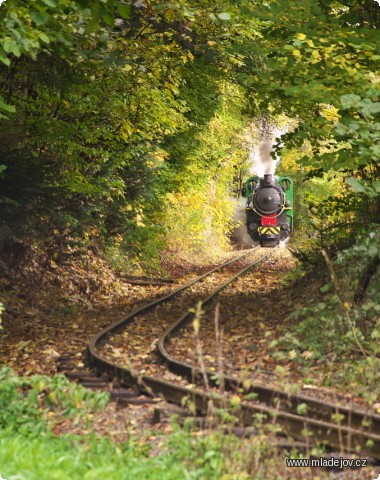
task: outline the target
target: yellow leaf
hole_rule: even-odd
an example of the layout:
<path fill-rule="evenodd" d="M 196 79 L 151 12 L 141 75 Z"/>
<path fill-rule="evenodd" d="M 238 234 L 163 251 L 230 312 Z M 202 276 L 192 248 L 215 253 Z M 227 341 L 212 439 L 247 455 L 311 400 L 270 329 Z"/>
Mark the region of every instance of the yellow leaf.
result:
<path fill-rule="evenodd" d="M 172 9 L 168 8 L 170 9 L 167 9 L 164 13 L 165 18 L 169 20 L 170 21 L 174 21 L 175 17 L 175 13 Z"/>
<path fill-rule="evenodd" d="M 298 33 L 295 35 L 295 39 L 296 37 L 298 40 L 302 40 L 301 41 L 306 39 L 306 35 L 302 33 Z"/>
<path fill-rule="evenodd" d="M 246 391 L 247 390 L 251 387 L 251 381 L 249 379 L 245 379 L 243 382 L 243 387 Z"/>
<path fill-rule="evenodd" d="M 302 353 L 302 355 L 305 359 L 309 359 L 313 357 L 314 353 L 310 351 L 306 350 Z"/>
<path fill-rule="evenodd" d="M 294 49 L 296 50 L 293 50 L 292 54 L 297 58 L 300 58 L 301 57 L 301 53 L 298 49 Z"/>
<path fill-rule="evenodd" d="M 291 360 L 297 357 L 297 352 L 294 350 L 290 350 L 292 351 L 289 351 L 288 356 L 290 360 L 291 358 Z"/>
<path fill-rule="evenodd" d="M 56 392 L 50 392 L 47 397 L 49 401 L 53 403 L 56 402 L 57 398 L 57 396 Z"/>
<path fill-rule="evenodd" d="M 140 214 L 137 214 L 135 218 L 137 226 L 142 227 L 146 225 L 142 222 L 143 218 Z"/>

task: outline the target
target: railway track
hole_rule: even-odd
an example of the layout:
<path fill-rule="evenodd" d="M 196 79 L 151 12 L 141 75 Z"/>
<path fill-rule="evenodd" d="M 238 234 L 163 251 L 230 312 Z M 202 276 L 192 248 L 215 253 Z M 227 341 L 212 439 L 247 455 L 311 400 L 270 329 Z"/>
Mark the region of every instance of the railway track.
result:
<path fill-rule="evenodd" d="M 229 397 L 218 393 L 219 386 L 222 381 L 225 391 L 238 392 L 241 399 L 239 411 L 239 422 L 245 426 L 254 425 L 258 415 L 263 416 L 269 421 L 281 426 L 282 433 L 289 437 L 303 441 L 307 444 L 322 443 L 336 450 L 364 454 L 380 460 L 380 416 L 321 401 L 302 395 L 289 395 L 279 390 L 261 385 L 248 386 L 237 378 L 225 375 L 216 375 L 215 373 L 181 361 L 169 354 L 166 348 L 172 336 L 177 333 L 194 318 L 194 311 L 187 311 L 160 335 L 157 349 L 171 371 L 187 380 L 192 385 L 186 386 L 167 381 L 160 377 L 147 375 L 136 375 L 133 369 L 122 366 L 107 358 L 98 350 L 106 343 L 110 336 L 123 331 L 128 325 L 132 325 L 138 317 L 152 311 L 161 305 L 171 301 L 183 292 L 215 272 L 228 267 L 251 254 L 253 249 L 213 269 L 167 295 L 131 312 L 128 316 L 112 324 L 101 331 L 91 340 L 88 349 L 90 363 L 98 371 L 118 380 L 122 385 L 133 386 L 150 394 L 163 396 L 167 401 L 182 405 L 185 399 L 189 399 L 196 411 L 203 415 L 208 414 L 211 404 L 215 407 L 225 408 Z M 219 293 L 238 278 L 267 260 L 272 255 L 270 251 L 255 260 L 225 281 L 202 301 L 202 307 L 213 301 Z M 243 400 L 248 394 L 255 396 L 255 402 Z M 205 382 L 210 388 L 205 391 Z"/>

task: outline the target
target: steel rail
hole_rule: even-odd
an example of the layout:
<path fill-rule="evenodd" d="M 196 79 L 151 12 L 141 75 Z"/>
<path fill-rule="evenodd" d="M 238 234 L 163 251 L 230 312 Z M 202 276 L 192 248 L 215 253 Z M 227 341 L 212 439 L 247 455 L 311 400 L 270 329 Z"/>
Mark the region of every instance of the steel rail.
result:
<path fill-rule="evenodd" d="M 146 313 L 161 304 L 173 298 L 204 278 L 217 271 L 249 255 L 254 251 L 261 247 L 255 247 L 250 249 L 243 254 L 218 266 L 196 278 L 172 292 L 138 308 L 133 310 L 125 317 L 109 325 L 96 334 L 91 340 L 88 346 L 88 350 L 91 356 L 96 353 L 96 347 L 100 340 L 107 334 L 115 333 L 120 330 L 133 321 L 136 316 Z"/>
<path fill-rule="evenodd" d="M 217 388 L 222 383 L 226 391 L 244 392 L 244 394 L 255 394 L 258 401 L 264 403 L 272 408 L 271 415 L 284 422 L 288 433 L 295 434 L 294 423 L 301 423 L 314 433 L 314 437 L 325 441 L 328 434 L 328 443 L 335 447 L 342 448 L 342 441 L 348 450 L 355 451 L 358 447 L 362 450 L 366 447 L 363 441 L 363 434 L 369 444 L 374 443 L 371 453 L 380 459 L 380 416 L 367 412 L 321 401 L 304 395 L 291 395 L 277 389 L 258 385 L 246 388 L 242 380 L 226 375 L 201 369 L 191 364 L 178 360 L 168 353 L 166 346 L 172 336 L 184 327 L 195 315 L 193 311 L 188 311 L 179 319 L 167 328 L 159 339 L 158 349 L 171 371 L 186 378 L 191 383 L 203 381 L 205 375 L 209 384 Z M 253 266 L 251 265 L 246 268 L 220 286 L 201 302 L 201 307 L 208 304 L 224 289 Z M 298 410 L 301 405 L 305 410 L 305 416 L 299 414 Z M 250 412 L 251 408 L 246 405 L 245 409 Z"/>
<path fill-rule="evenodd" d="M 256 393 L 261 401 L 267 401 L 268 405 L 257 403 L 242 402 L 239 417 L 243 425 L 253 425 L 257 414 L 264 415 L 281 425 L 285 434 L 300 438 L 300 430 L 312 435 L 313 439 L 340 449 L 344 448 L 348 451 L 359 451 L 380 459 L 380 436 L 376 427 L 379 420 L 379 416 L 372 416 L 359 411 L 354 411 L 301 396 L 290 397 L 284 393 L 265 387 L 255 387 L 250 391 Z M 93 366 L 117 378 L 126 385 L 138 385 L 140 389 L 156 395 L 163 395 L 167 401 L 183 405 L 184 399 L 190 399 L 195 409 L 203 414 L 209 413 L 210 405 L 222 408 L 226 406 L 226 398 L 214 392 L 205 392 L 196 388 L 177 385 L 162 379 L 145 375 L 139 376 L 129 369 L 118 365 L 104 358 L 97 350 L 97 345 L 110 334 L 118 331 L 133 321 L 136 316 L 152 309 L 157 305 L 163 303 L 203 278 L 251 253 L 251 251 L 208 272 L 172 293 L 154 301 L 149 304 L 131 312 L 127 317 L 110 325 L 94 336 L 88 347 L 89 357 Z M 374 431 L 364 431 L 346 424 L 341 424 L 342 419 L 334 423 L 327 421 L 304 417 L 293 412 L 300 403 L 305 403 L 315 411 L 315 415 L 323 416 L 321 405 L 325 406 L 324 416 L 331 413 L 331 408 L 341 416 L 347 413 L 347 418 L 360 419 L 361 424 L 364 428 L 368 428 L 367 424 L 362 424 L 364 417 L 373 427 Z M 159 342 L 160 346 L 166 353 L 169 364 L 173 361 L 174 368 L 182 374 L 189 376 L 189 368 L 193 375 L 200 375 L 200 370 L 193 366 L 181 363 L 171 358 L 164 347 L 166 340 L 163 334 Z M 182 322 L 186 322 L 190 317 L 186 314 L 165 331 L 166 337 L 181 328 Z M 268 255 L 244 269 L 217 289 L 218 293 L 230 283 L 254 266 L 263 261 Z M 241 382 L 231 377 L 223 376 L 227 388 L 241 388 Z M 214 381 L 215 372 L 206 372 L 210 381 Z M 203 304 L 215 297 L 217 293 L 213 292 L 203 303 Z M 290 408 L 290 412 L 282 409 Z"/>

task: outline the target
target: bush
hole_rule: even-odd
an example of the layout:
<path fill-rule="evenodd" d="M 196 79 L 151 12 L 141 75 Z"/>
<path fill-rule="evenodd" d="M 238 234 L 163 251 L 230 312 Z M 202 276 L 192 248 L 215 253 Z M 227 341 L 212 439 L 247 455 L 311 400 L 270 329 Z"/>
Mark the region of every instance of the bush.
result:
<path fill-rule="evenodd" d="M 40 375 L 36 375 L 32 377 L 20 377 L 7 367 L 3 367 L 0 371 L 0 429 L 3 430 L 22 434 L 28 437 L 35 437 L 48 431 L 50 426 L 54 421 L 54 417 L 61 415 L 68 417 L 83 417 L 93 411 L 104 407 L 109 398 L 108 394 L 102 393 L 95 393 L 79 385 L 69 382 L 65 377 L 60 375 L 52 378 Z"/>
<path fill-rule="evenodd" d="M 380 272 L 379 266 L 380 243 L 380 225 L 372 225 L 367 231 L 357 236 L 356 241 L 352 246 L 338 253 L 336 258 L 332 263 L 332 268 L 336 277 L 335 286 L 331 280 L 320 288 L 324 297 L 322 301 L 315 301 L 293 312 L 290 317 L 296 322 L 291 331 L 286 333 L 280 342 L 280 349 L 273 355 L 280 360 L 291 357 L 296 362 L 307 367 L 318 363 L 320 367 L 325 369 L 324 380 L 326 384 L 337 383 L 350 387 L 351 391 L 366 398 L 370 402 L 376 401 L 380 393 L 380 361 L 378 357 L 380 350 L 379 344 L 380 332 Z"/>

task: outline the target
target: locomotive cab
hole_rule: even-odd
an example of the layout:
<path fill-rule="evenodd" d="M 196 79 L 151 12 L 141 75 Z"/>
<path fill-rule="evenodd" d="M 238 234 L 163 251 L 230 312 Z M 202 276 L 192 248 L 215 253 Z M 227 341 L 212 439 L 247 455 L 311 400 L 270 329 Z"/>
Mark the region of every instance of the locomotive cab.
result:
<path fill-rule="evenodd" d="M 259 242 L 262 247 L 273 247 L 279 245 L 281 241 L 286 240 L 293 228 L 293 182 L 291 178 L 287 177 L 276 177 L 270 174 L 266 174 L 261 178 L 255 176 L 247 179 L 245 189 L 245 196 L 247 199 L 246 211 L 247 217 L 247 230 L 252 239 Z"/>

